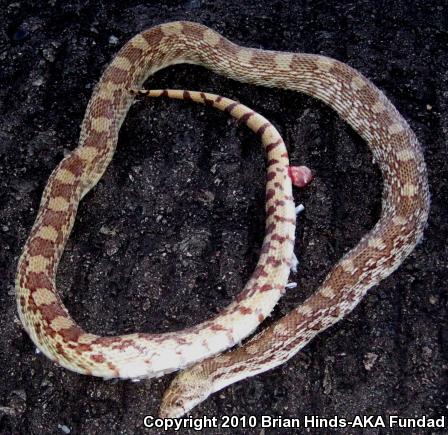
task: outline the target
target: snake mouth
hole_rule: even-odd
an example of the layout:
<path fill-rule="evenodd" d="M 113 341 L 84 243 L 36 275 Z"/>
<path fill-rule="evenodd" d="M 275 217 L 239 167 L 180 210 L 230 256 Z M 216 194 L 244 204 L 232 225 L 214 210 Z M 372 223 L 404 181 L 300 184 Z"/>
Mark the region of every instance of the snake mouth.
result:
<path fill-rule="evenodd" d="M 159 417 L 162 418 L 179 418 L 185 415 L 192 407 L 186 408 L 183 405 L 184 402 L 180 400 L 172 404 L 164 406 L 162 403 L 162 405 L 159 412 Z"/>

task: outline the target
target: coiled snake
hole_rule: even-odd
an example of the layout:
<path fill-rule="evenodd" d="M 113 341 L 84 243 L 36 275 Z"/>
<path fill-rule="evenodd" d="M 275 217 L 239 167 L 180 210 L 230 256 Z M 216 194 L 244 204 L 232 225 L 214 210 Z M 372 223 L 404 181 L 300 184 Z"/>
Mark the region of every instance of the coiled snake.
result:
<path fill-rule="evenodd" d="M 407 123 L 381 91 L 354 69 L 338 61 L 318 55 L 267 51 L 242 47 L 230 42 L 214 31 L 198 23 L 174 22 L 154 27 L 135 36 L 119 52 L 104 72 L 90 99 L 82 125 L 79 145 L 53 171 L 45 188 L 37 217 L 19 261 L 16 283 L 17 304 L 21 321 L 37 347 L 50 359 L 73 371 L 105 378 L 148 378 L 191 366 L 175 379 L 163 399 L 161 415 L 174 417 L 182 415 L 210 394 L 232 383 L 283 364 L 315 336 L 349 313 L 358 303 L 369 289 L 394 271 L 412 250 L 421 237 L 429 212 L 429 196 L 425 163 L 418 141 Z M 372 230 L 336 264 L 316 292 L 290 313 L 235 350 L 213 357 L 248 336 L 271 311 L 285 288 L 293 260 L 295 217 L 285 146 L 269 123 L 256 127 L 268 154 L 266 225 L 265 237 L 259 262 L 249 281 L 236 300 L 216 317 L 194 327 L 174 333 L 156 334 L 139 333 L 112 337 L 103 337 L 85 332 L 72 319 L 57 293 L 55 278 L 57 267 L 74 222 L 79 201 L 99 180 L 114 154 L 119 129 L 135 97 L 135 91 L 155 71 L 176 63 L 191 63 L 203 66 L 219 74 L 243 82 L 304 92 L 327 103 L 366 140 L 383 175 L 384 185 L 381 217 Z M 225 110 L 253 127 L 250 112 L 239 111 L 237 103 Z"/>

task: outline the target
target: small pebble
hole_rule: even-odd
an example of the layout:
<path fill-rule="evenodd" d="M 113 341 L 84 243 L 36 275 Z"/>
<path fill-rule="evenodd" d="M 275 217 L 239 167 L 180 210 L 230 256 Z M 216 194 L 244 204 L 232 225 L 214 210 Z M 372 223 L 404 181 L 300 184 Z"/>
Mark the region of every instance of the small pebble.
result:
<path fill-rule="evenodd" d="M 99 231 L 99 232 L 104 235 L 110 235 L 115 236 L 117 233 L 116 229 L 110 229 L 106 226 L 102 225 Z"/>
<path fill-rule="evenodd" d="M 302 212 L 305 208 L 303 204 L 299 204 L 295 209 L 296 214 L 298 214 Z"/>
<path fill-rule="evenodd" d="M 113 45 L 117 45 L 119 41 L 117 37 L 113 35 L 111 35 L 108 40 L 109 44 Z"/>
<path fill-rule="evenodd" d="M 58 428 L 65 434 L 69 434 L 71 431 L 71 430 L 68 426 L 64 425 L 58 424 Z"/>
<path fill-rule="evenodd" d="M 33 80 L 32 84 L 33 86 L 37 86 L 38 87 L 42 85 L 44 81 L 42 77 L 37 78 L 34 82 Z"/>
<path fill-rule="evenodd" d="M 43 50 L 43 56 L 48 62 L 53 63 L 55 60 L 55 54 L 53 49 L 49 48 Z"/>
<path fill-rule="evenodd" d="M 374 353 L 367 353 L 364 357 L 364 366 L 367 371 L 370 371 L 374 365 L 378 358 L 378 355 Z"/>
<path fill-rule="evenodd" d="M 111 242 L 106 244 L 106 253 L 108 256 L 112 256 L 116 254 L 117 253 L 119 249 L 115 241 L 111 241 Z"/>

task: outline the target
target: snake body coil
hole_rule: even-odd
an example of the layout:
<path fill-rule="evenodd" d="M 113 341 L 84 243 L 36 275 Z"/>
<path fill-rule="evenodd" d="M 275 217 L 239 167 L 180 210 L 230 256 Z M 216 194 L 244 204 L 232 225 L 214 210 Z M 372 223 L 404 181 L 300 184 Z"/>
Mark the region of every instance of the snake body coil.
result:
<path fill-rule="evenodd" d="M 179 375 L 165 395 L 160 413 L 164 416 L 180 416 L 213 392 L 233 382 L 262 372 L 285 362 L 316 335 L 349 313 L 363 297 L 367 290 L 394 271 L 412 250 L 421 237 L 429 212 L 429 197 L 425 163 L 417 139 L 406 122 L 390 102 L 373 84 L 352 68 L 338 61 L 318 55 L 267 51 L 241 47 L 230 42 L 209 28 L 196 23 L 174 22 L 154 27 L 137 35 L 124 46 L 106 69 L 91 98 L 82 124 L 79 146 L 64 159 L 51 174 L 43 195 L 37 217 L 19 262 L 16 283 L 18 309 L 22 323 L 34 342 L 47 357 L 73 371 L 102 377 L 141 378 L 161 375 L 200 362 Z M 191 63 L 203 66 L 219 74 L 243 82 L 304 92 L 327 103 L 366 140 L 383 175 L 384 185 L 381 217 L 372 230 L 335 265 L 315 294 L 283 318 L 234 351 L 213 357 L 248 336 L 271 311 L 284 290 L 293 258 L 295 218 L 290 179 L 287 174 L 288 160 L 284 144 L 270 124 L 256 125 L 268 156 L 266 229 L 262 252 L 256 270 L 236 300 L 216 317 L 184 331 L 162 334 L 139 333 L 112 337 L 103 337 L 85 332 L 73 320 L 59 297 L 55 284 L 57 266 L 74 222 L 79 201 L 100 179 L 115 151 L 119 129 L 135 96 L 128 90 L 141 88 L 144 81 L 157 70 L 178 63 Z M 238 119 L 247 115 L 239 105 L 225 109 Z"/>

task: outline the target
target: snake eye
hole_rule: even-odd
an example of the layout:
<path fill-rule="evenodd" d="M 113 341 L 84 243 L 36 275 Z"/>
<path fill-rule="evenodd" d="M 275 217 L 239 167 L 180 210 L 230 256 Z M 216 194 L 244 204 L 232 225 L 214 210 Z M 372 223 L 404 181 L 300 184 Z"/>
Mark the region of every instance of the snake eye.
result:
<path fill-rule="evenodd" d="M 184 404 L 183 400 L 179 399 L 175 401 L 174 404 L 177 407 L 182 407 L 183 409 L 183 402 Z"/>

